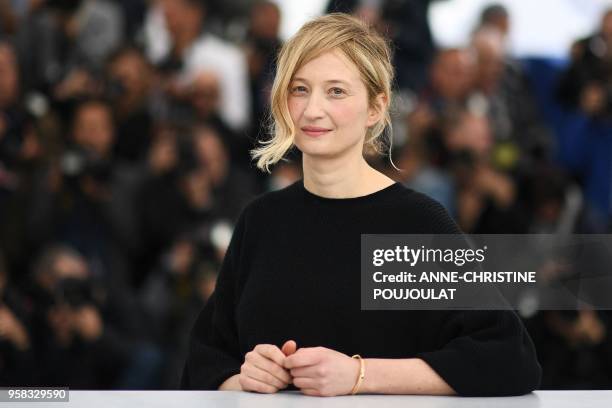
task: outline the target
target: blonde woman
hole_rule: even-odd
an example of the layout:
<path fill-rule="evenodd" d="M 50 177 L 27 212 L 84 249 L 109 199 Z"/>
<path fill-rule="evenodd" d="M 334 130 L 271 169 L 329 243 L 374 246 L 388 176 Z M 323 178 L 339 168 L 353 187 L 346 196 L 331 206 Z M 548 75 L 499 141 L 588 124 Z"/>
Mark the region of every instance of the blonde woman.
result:
<path fill-rule="evenodd" d="M 253 153 L 263 171 L 279 161 L 294 144 L 302 153 L 304 179 L 278 192 L 265 194 L 248 205 L 238 221 L 218 279 L 217 288 L 195 324 L 182 383 L 183 388 L 233 390 L 273 393 L 285 389 L 298 389 L 306 395 L 329 396 L 363 393 L 458 395 L 515 395 L 529 392 L 539 386 L 540 372 L 532 342 L 514 312 L 470 311 L 362 311 L 360 305 L 360 234 L 365 233 L 459 233 L 457 226 L 438 203 L 401 185 L 370 167 L 362 156 L 365 146 L 381 149 L 384 129 L 389 125 L 389 105 L 393 75 L 388 44 L 362 22 L 344 14 L 329 14 L 305 24 L 281 49 L 272 95 L 273 137 Z"/>

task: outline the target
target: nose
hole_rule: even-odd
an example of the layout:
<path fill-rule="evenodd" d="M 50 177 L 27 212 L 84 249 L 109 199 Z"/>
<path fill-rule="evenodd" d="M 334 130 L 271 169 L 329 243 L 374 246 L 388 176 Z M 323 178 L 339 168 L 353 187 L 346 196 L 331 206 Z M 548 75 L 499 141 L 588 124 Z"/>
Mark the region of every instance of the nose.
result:
<path fill-rule="evenodd" d="M 314 91 L 309 95 L 306 106 L 303 113 L 304 118 L 310 122 L 323 117 L 324 115 L 324 111 L 323 107 L 324 99 L 318 92 Z"/>

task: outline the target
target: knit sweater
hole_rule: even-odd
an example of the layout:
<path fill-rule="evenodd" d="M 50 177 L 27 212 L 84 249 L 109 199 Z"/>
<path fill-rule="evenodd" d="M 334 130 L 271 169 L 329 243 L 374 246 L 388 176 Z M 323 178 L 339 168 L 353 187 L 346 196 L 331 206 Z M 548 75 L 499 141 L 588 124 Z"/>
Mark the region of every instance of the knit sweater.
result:
<path fill-rule="evenodd" d="M 245 354 L 259 344 L 273 344 L 279 347 L 287 340 L 296 340 L 298 348 L 322 346 L 350 355 L 359 354 L 365 358 L 419 358 L 426 362 L 461 396 L 518 395 L 532 391 L 539 386 L 541 371 L 532 341 L 517 315 L 511 311 L 361 311 L 360 296 L 360 234 L 460 234 L 458 227 L 439 203 L 398 183 L 364 196 L 339 199 L 321 197 L 309 192 L 300 180 L 285 189 L 265 194 L 252 201 L 243 211 L 238 221 L 218 278 L 216 289 L 198 318 L 192 331 L 188 356 L 182 380 L 182 388 L 215 390 L 229 377 L 239 373 Z"/>

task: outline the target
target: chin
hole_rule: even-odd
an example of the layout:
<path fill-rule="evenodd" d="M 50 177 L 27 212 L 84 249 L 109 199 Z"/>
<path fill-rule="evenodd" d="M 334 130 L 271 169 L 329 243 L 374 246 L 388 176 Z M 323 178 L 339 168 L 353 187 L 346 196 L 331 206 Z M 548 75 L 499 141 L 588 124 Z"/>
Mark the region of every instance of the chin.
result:
<path fill-rule="evenodd" d="M 323 159 L 333 157 L 333 154 L 331 154 L 327 151 L 319 151 L 312 149 L 303 149 L 305 150 L 299 149 L 302 153 L 303 157 L 308 157 L 312 159 Z"/>
<path fill-rule="evenodd" d="M 333 150 L 326 141 L 318 140 L 305 140 L 302 138 L 296 138 L 295 144 L 300 151 L 304 154 L 315 155 L 322 155 L 329 154 L 330 151 Z"/>
<path fill-rule="evenodd" d="M 308 157 L 312 159 L 319 160 L 329 160 L 334 159 L 350 154 L 350 151 L 345 149 L 336 149 L 332 150 L 328 149 L 307 149 L 301 150 L 303 157 Z"/>
<path fill-rule="evenodd" d="M 301 151 L 303 155 L 311 156 L 313 158 L 336 158 L 343 155 L 350 154 L 354 147 L 354 144 L 346 144 L 338 145 L 338 139 L 335 144 L 333 140 L 319 140 L 310 138 L 299 134 L 296 138 L 295 143 L 296 147 Z M 359 144 L 359 141 L 355 142 Z M 361 154 L 360 150 L 359 154 Z"/>

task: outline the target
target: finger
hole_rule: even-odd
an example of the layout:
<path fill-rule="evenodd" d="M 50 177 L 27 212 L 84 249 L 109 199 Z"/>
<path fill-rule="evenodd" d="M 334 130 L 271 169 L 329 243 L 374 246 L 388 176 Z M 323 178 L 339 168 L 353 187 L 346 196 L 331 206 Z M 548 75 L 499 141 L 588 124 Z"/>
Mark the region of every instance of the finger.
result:
<path fill-rule="evenodd" d="M 306 366 L 294 368 L 290 369 L 290 373 L 292 377 L 296 378 L 297 377 L 303 377 L 316 378 L 321 376 L 317 371 L 317 365 L 312 365 L 314 366 Z"/>
<path fill-rule="evenodd" d="M 280 366 L 283 366 L 285 358 L 285 356 L 281 350 L 277 346 L 268 344 L 259 344 L 253 350 L 260 354 L 275 362 Z"/>
<path fill-rule="evenodd" d="M 255 352 L 249 352 L 245 357 L 245 362 L 254 366 L 270 374 L 275 376 L 276 378 L 284 383 L 288 383 L 292 380 L 290 376 L 286 369 L 282 366 L 260 354 Z"/>
<path fill-rule="evenodd" d="M 291 355 L 295 353 L 297 349 L 297 345 L 295 341 L 291 340 L 286 341 L 280 350 L 287 356 Z"/>
<path fill-rule="evenodd" d="M 259 381 L 273 386 L 279 389 L 283 388 L 287 386 L 287 382 L 282 381 L 270 373 L 248 363 L 245 363 L 240 371 L 251 378 Z"/>
<path fill-rule="evenodd" d="M 243 373 L 249 377 L 259 381 L 273 386 L 276 388 L 281 389 L 286 387 L 287 383 L 279 379 L 270 373 L 247 363 L 244 366 L 241 371 Z"/>
<path fill-rule="evenodd" d="M 321 392 L 317 389 L 300 389 L 300 393 L 301 391 L 304 395 L 313 396 L 318 396 L 318 397 L 322 396 Z"/>
<path fill-rule="evenodd" d="M 245 375 L 240 375 L 239 380 L 241 386 L 243 390 L 248 391 L 252 391 L 262 393 L 274 393 L 278 391 L 276 387 L 269 385 Z"/>
<path fill-rule="evenodd" d="M 297 388 L 304 389 L 314 389 L 318 388 L 318 384 L 314 378 L 302 377 L 294 377 L 293 379 L 293 383 Z"/>
<path fill-rule="evenodd" d="M 289 369 L 317 364 L 320 360 L 322 354 L 320 348 L 317 347 L 313 348 L 301 348 L 291 355 L 286 357 L 284 367 Z"/>

